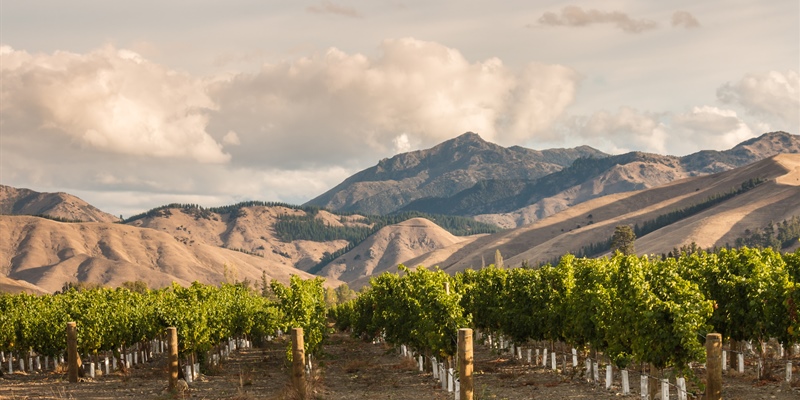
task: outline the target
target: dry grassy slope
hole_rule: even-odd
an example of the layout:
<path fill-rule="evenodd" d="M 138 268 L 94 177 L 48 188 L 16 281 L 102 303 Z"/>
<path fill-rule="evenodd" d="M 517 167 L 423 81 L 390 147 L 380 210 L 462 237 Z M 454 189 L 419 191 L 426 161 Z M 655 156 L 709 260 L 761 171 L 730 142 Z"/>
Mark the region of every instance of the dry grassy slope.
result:
<path fill-rule="evenodd" d="M 729 150 L 721 151 L 702 151 L 682 157 L 663 156 L 654 154 L 634 153 L 611 157 L 619 159 L 620 163 L 584 182 L 541 200 L 531 199 L 526 206 L 517 210 L 493 214 L 484 214 L 476 216 L 479 221 L 496 224 L 505 228 L 512 228 L 532 223 L 576 204 L 606 195 L 623 192 L 657 187 L 676 180 L 701 175 L 726 171 L 782 153 L 800 153 L 800 137 L 783 132 L 771 132 L 741 143 Z M 635 154 L 641 156 L 642 160 L 630 162 L 626 160 Z"/>
<path fill-rule="evenodd" d="M 423 254 L 463 242 L 467 239 L 454 236 L 434 223 L 424 218 L 413 218 L 397 224 L 383 227 L 353 249 L 330 263 L 320 272 L 321 276 L 339 279 L 343 281 L 350 282 L 367 275 L 380 273 L 387 270 L 392 270 L 400 264 Z"/>
<path fill-rule="evenodd" d="M 628 164 L 618 165 L 587 181 L 513 212 L 496 214 L 484 214 L 475 216 L 476 220 L 496 225 L 508 229 L 530 224 L 578 204 L 609 194 L 641 190 L 661 186 L 673 181 L 693 176 L 691 172 L 677 166 L 666 165 L 661 163 L 645 162 L 633 162 Z"/>
<path fill-rule="evenodd" d="M 165 210 L 155 217 L 148 217 L 131 222 L 133 226 L 152 228 L 172 235 L 178 240 L 186 244 L 202 243 L 212 246 L 244 250 L 262 255 L 265 260 L 272 264 L 287 267 L 296 267 L 302 270 L 307 270 L 317 264 L 326 252 L 332 253 L 346 246 L 347 242 L 343 240 L 324 242 L 317 242 L 301 240 L 285 243 L 276 238 L 273 227 L 279 215 L 304 215 L 305 211 L 282 207 L 268 207 L 256 206 L 243 208 L 237 213 L 229 214 L 201 213 L 174 208 Z M 339 217 L 321 210 L 316 217 L 331 225 L 342 226 Z M 364 225 L 351 217 L 346 223 L 350 225 Z"/>
<path fill-rule="evenodd" d="M 39 294 L 43 294 L 50 293 L 34 285 L 27 282 L 18 280 L 12 279 L 8 277 L 0 275 L 0 293 L 22 293 Z"/>
<path fill-rule="evenodd" d="M 20 189 L 0 184 L 0 214 L 15 215 L 46 215 L 75 221 L 96 222 L 115 222 L 119 219 L 98 209 L 79 198 L 66 193 L 42 193 L 26 189 Z"/>
<path fill-rule="evenodd" d="M 671 250 L 670 243 L 677 247 L 695 242 L 703 248 L 733 244 L 737 238 L 743 236 L 745 231 L 763 227 L 771 221 L 780 221 L 800 214 L 800 155 L 783 154 L 772 158 L 776 165 L 785 168 L 786 173 L 746 193 L 696 215 L 656 231 L 637 240 L 636 249 L 641 254 L 660 254 Z"/>
<path fill-rule="evenodd" d="M 777 220 L 798 211 L 794 205 L 800 198 L 798 187 L 785 184 L 793 179 L 800 155 L 786 155 L 778 156 L 737 169 L 718 174 L 680 180 L 660 187 L 637 192 L 623 193 L 601 197 L 572 207 L 528 226 L 478 238 L 464 246 L 454 246 L 438 251 L 438 257 L 427 257 L 427 266 L 438 265 L 450 272 L 480 267 L 483 259 L 488 263 L 493 262 L 495 250 L 499 249 L 506 259 L 506 265 L 519 265 L 524 260 L 550 260 L 568 252 L 574 252 L 588 244 L 601 241 L 609 237 L 616 225 L 641 223 L 668 212 L 702 202 L 710 196 L 723 193 L 751 178 L 759 177 L 778 181 L 765 183 L 753 190 L 714 207 L 701 214 L 674 225 L 675 229 L 699 218 L 707 218 L 700 225 L 711 227 L 718 223 L 717 228 L 702 232 L 715 240 L 713 244 L 723 244 L 738 233 L 733 230 L 751 229 L 765 225 L 770 219 Z M 672 236 L 666 237 L 667 227 L 637 240 L 637 250 L 645 253 L 667 251 L 693 235 L 689 228 L 682 228 Z M 722 212 L 739 202 L 752 203 L 753 210 L 741 209 L 749 218 L 739 218 L 744 222 L 738 225 Z M 775 197 L 775 202 L 764 201 Z M 719 212 L 719 219 L 713 216 Z"/>
<path fill-rule="evenodd" d="M 65 282 L 74 281 L 93 282 L 116 287 L 126 281 L 143 280 L 151 287 L 162 287 L 175 282 L 186 285 L 194 281 L 206 283 L 218 283 L 224 280 L 224 265 L 228 265 L 231 276 L 238 280 L 247 279 L 259 283 L 264 270 L 268 278 L 286 282 L 293 273 L 308 279 L 313 276 L 293 268 L 274 263 L 266 259 L 202 243 L 182 243 L 169 234 L 152 229 L 145 229 L 126 225 L 97 223 L 61 223 L 40 218 L 23 216 L 0 216 L 0 255 L 3 274 L 10 278 L 29 282 L 48 292 L 60 289 Z M 330 279 L 329 284 L 338 284 Z"/>

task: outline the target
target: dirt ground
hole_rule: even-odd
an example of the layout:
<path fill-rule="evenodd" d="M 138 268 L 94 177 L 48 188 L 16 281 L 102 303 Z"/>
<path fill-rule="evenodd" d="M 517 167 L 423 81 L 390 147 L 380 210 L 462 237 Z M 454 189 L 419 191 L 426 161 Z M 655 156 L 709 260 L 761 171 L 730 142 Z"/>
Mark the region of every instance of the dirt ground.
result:
<path fill-rule="evenodd" d="M 0 399 L 276 399 L 296 399 L 289 385 L 289 366 L 285 360 L 286 341 L 275 341 L 259 349 L 243 349 L 236 352 L 218 368 L 211 370 L 189 386 L 189 390 L 177 395 L 167 393 L 166 365 L 163 358 L 132 368 L 128 374 L 117 373 L 86 380 L 77 384 L 67 384 L 66 373 L 17 373 L 0 378 Z M 430 372 L 420 373 L 412 360 L 399 356 L 397 351 L 383 344 L 372 344 L 353 339 L 343 334 L 334 334 L 327 340 L 322 357 L 314 361 L 315 367 L 308 388 L 316 399 L 432 399 L 453 399 L 453 394 L 442 390 Z M 573 370 L 568 359 L 566 371 L 556 372 L 491 352 L 486 346 L 475 345 L 475 399 L 612 399 L 623 398 L 638 399 L 639 379 L 636 373 L 630 373 L 632 394 L 627 396 L 621 394 L 619 373 L 615 371 L 614 386 L 608 391 L 604 386 L 586 382 L 580 369 Z M 784 383 L 756 380 L 752 374 L 725 373 L 723 398 L 731 400 L 775 399 L 779 400 L 800 399 L 800 372 L 795 361 L 793 388 Z M 688 382 L 690 392 L 697 389 L 693 382 Z M 678 399 L 673 387 L 670 398 Z M 697 374 L 702 378 L 702 369 Z"/>

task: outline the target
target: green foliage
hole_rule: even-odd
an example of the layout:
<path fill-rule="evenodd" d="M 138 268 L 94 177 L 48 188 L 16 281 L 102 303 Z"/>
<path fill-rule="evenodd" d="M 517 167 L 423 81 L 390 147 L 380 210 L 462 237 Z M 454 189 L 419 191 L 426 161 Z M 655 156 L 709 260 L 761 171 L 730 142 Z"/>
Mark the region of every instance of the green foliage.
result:
<path fill-rule="evenodd" d="M 412 270 L 402 265 L 398 268 L 403 275 L 386 272 L 371 280 L 371 287 L 357 298 L 353 307 L 355 315 L 351 320 L 354 334 L 373 339 L 383 331 L 387 342 L 397 345 L 404 344 L 416 349 L 438 357 L 454 355 L 457 347 L 457 333 L 459 328 L 468 326 L 469 320 L 460 305 L 461 295 L 455 290 L 447 290 L 453 283 L 452 277 L 440 270 L 430 271 L 422 267 Z"/>
<path fill-rule="evenodd" d="M 200 353 L 231 337 L 241 337 L 251 335 L 266 336 L 295 323 L 297 318 L 288 322 L 282 308 L 290 309 L 296 315 L 302 314 L 302 303 L 291 308 L 286 304 L 277 304 L 251 291 L 244 284 L 224 284 L 219 287 L 195 283 L 188 287 L 176 285 L 158 290 L 147 290 L 146 285 L 130 284 L 136 290 L 99 288 L 79 289 L 69 287 L 61 294 L 37 296 L 24 294 L 0 294 L 0 350 L 24 353 L 31 350 L 43 355 L 54 356 L 63 352 L 66 346 L 65 328 L 68 321 L 75 321 L 78 328 L 78 348 L 84 355 L 130 346 L 156 338 L 167 326 L 177 327 L 181 354 Z M 306 282 L 293 278 L 292 292 L 287 298 L 295 299 L 307 290 L 318 291 L 322 284 L 319 280 Z M 317 326 L 306 325 L 312 344 L 321 341 L 313 332 L 322 332 L 325 326 L 324 309 L 314 308 L 321 316 L 312 320 Z"/>
<path fill-rule="evenodd" d="M 716 302 L 716 308 L 712 317 L 711 324 L 724 335 L 735 340 L 762 340 L 772 337 L 782 337 L 786 340 L 786 334 L 789 324 L 787 305 L 787 290 L 790 282 L 786 264 L 780 254 L 768 249 L 763 250 L 743 248 L 736 250 L 723 249 L 717 254 L 702 254 L 694 257 L 693 264 L 699 267 L 699 273 L 703 275 L 700 284 L 707 298 L 712 299 Z"/>
<path fill-rule="evenodd" d="M 356 301 L 354 299 L 338 304 L 330 309 L 328 314 L 330 319 L 334 321 L 335 326 L 337 330 L 342 332 L 346 331 L 352 327 L 356 316 L 355 307 Z"/>
<path fill-rule="evenodd" d="M 645 265 L 644 272 L 644 286 L 643 297 L 634 300 L 637 313 L 633 326 L 634 332 L 646 332 L 646 334 L 633 336 L 631 346 L 634 355 L 641 360 L 645 360 L 658 368 L 673 367 L 683 371 L 687 363 L 694 360 L 705 361 L 705 351 L 702 339 L 709 330 L 706 323 L 712 312 L 712 301 L 706 300 L 696 284 L 682 277 L 674 259 L 652 263 L 648 267 L 646 257 L 640 261 Z"/>
<path fill-rule="evenodd" d="M 272 281 L 271 287 L 278 300 L 278 306 L 283 314 L 282 324 L 285 332 L 294 327 L 303 328 L 305 351 L 314 354 L 319 354 L 323 340 L 326 334 L 326 315 L 325 292 L 322 277 L 309 280 L 303 280 L 294 274 L 290 279 L 290 285 L 286 286 L 276 281 Z M 291 347 L 286 353 L 291 359 Z"/>
<path fill-rule="evenodd" d="M 787 346 L 798 341 L 800 330 L 797 305 L 800 301 L 800 252 L 782 255 L 772 250 L 745 249 L 723 250 L 716 254 L 708 254 L 702 251 L 682 252 L 680 256 L 653 260 L 617 252 L 612 258 L 589 259 L 565 255 L 557 265 L 538 268 L 499 269 L 493 265 L 477 271 L 467 270 L 451 278 L 440 271 L 400 269 L 405 275 L 386 273 L 372 279 L 370 287 L 357 298 L 334 309 L 330 314 L 339 329 L 352 329 L 353 334 L 371 338 L 384 333 L 388 342 L 407 345 L 439 355 L 451 355 L 454 350 L 447 338 L 454 337 L 457 328 L 466 326 L 508 336 L 517 343 L 533 340 L 564 341 L 576 347 L 602 351 L 618 368 L 625 368 L 634 360 L 665 368 L 685 369 L 688 362 L 705 360 L 704 336 L 711 331 L 738 340 L 764 340 L 774 336 Z M 448 296 L 444 288 L 449 281 L 452 290 Z"/>
<path fill-rule="evenodd" d="M 789 281 L 786 288 L 786 297 L 785 304 L 788 317 L 786 331 L 778 336 L 782 343 L 796 343 L 800 342 L 800 249 L 794 253 L 785 254 L 783 258 L 786 264 L 787 272 L 789 276 Z"/>

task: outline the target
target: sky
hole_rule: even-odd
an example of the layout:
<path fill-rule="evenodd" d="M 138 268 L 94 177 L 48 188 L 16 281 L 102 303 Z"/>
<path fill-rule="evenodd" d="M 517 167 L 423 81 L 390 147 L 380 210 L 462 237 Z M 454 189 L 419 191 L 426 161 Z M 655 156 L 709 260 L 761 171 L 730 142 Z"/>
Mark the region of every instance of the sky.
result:
<path fill-rule="evenodd" d="M 438 1 L 318 0 L 312 1 L 190 0 L 118 2 L 103 0 L 0 0 L 0 184 L 46 192 L 69 192 L 112 214 L 127 216 L 173 202 L 218 206 L 248 200 L 281 201 L 301 205 L 353 174 L 397 153 L 427 148 L 471 130 L 502 146 L 518 145 L 536 149 L 589 145 L 613 155 L 634 150 L 682 156 L 702 149 L 722 150 L 771 130 L 800 134 L 800 3 L 796 0 L 608 1 Z"/>

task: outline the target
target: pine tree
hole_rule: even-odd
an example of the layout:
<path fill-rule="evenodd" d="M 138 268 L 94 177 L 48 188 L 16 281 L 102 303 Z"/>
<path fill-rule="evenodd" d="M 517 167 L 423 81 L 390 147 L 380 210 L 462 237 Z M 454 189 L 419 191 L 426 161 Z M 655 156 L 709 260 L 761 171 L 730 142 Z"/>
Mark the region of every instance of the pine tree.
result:
<path fill-rule="evenodd" d="M 611 240 L 611 248 L 612 252 L 619 251 L 626 255 L 630 255 L 635 254 L 635 248 L 634 244 L 636 236 L 632 228 L 626 225 L 617 226 Z"/>

